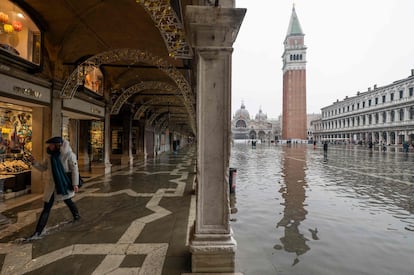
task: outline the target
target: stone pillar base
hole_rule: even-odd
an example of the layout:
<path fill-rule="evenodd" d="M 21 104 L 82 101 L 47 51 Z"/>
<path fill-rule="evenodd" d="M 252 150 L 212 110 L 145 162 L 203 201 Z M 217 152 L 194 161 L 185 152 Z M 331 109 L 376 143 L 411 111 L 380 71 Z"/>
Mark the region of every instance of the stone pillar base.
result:
<path fill-rule="evenodd" d="M 193 241 L 190 246 L 190 251 L 192 254 L 192 272 L 209 273 L 235 272 L 235 253 L 237 244 L 235 240 L 231 237 L 229 241 L 223 242 L 197 241 Z"/>
<path fill-rule="evenodd" d="M 122 156 L 121 159 L 121 165 L 132 165 L 133 163 L 133 158 L 129 156 Z"/>
<path fill-rule="evenodd" d="M 92 168 L 91 166 L 93 172 L 97 172 L 105 174 L 111 173 L 112 169 L 112 164 L 110 163 L 100 163 L 98 164 L 92 164 Z"/>

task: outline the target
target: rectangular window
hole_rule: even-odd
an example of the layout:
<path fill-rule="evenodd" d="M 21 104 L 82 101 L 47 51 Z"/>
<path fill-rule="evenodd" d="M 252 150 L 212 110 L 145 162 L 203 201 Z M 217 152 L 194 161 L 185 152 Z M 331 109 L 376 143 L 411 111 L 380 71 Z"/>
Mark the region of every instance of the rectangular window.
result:
<path fill-rule="evenodd" d="M 357 109 L 359 109 L 360 105 L 361 104 L 357 103 Z"/>
<path fill-rule="evenodd" d="M 371 106 L 371 99 L 369 99 L 368 102 L 368 106 Z"/>
<path fill-rule="evenodd" d="M 354 103 L 352 106 L 352 110 L 354 110 Z"/>
<path fill-rule="evenodd" d="M 347 110 L 349 113 L 350 108 L 351 107 L 347 106 Z"/>
<path fill-rule="evenodd" d="M 362 102 L 362 108 L 365 108 L 365 102 L 366 101 Z"/>
<path fill-rule="evenodd" d="M 410 97 L 413 96 L 414 90 L 414 88 L 412 87 L 410 88 L 409 89 L 409 95 Z"/>
<path fill-rule="evenodd" d="M 378 103 L 378 98 L 375 98 L 375 105 L 379 104 Z"/>
<path fill-rule="evenodd" d="M 403 90 L 400 90 L 399 93 L 399 98 L 402 99 L 403 97 Z"/>
<path fill-rule="evenodd" d="M 386 101 L 386 96 L 384 94 L 382 97 L 382 103 L 385 103 Z"/>
<path fill-rule="evenodd" d="M 390 96 L 390 101 L 393 101 L 394 99 L 394 93 L 391 93 Z"/>

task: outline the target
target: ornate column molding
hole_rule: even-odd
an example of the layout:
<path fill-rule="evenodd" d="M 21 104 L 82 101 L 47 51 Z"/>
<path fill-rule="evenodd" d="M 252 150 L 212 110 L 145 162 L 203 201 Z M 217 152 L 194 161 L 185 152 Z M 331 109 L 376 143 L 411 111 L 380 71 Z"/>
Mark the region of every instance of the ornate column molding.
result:
<path fill-rule="evenodd" d="M 197 129 L 198 161 L 197 178 L 198 182 L 197 205 L 197 211 L 194 234 L 190 246 L 190 250 L 192 254 L 192 272 L 234 272 L 235 266 L 235 258 L 236 242 L 233 238 L 229 222 L 229 187 L 228 183 L 231 131 L 231 70 L 233 45 L 246 11 L 245 9 L 226 8 L 206 6 L 187 6 L 186 15 L 191 44 L 195 49 L 196 56 L 197 92 Z"/>

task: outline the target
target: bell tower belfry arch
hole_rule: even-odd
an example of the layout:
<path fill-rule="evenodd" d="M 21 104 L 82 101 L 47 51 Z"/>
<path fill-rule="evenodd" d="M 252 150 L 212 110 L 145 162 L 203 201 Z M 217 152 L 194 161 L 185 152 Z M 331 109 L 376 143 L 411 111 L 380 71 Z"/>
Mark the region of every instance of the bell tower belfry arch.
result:
<path fill-rule="evenodd" d="M 295 6 L 292 7 L 292 12 L 286 37 L 284 41 L 284 52 L 282 56 L 283 60 L 283 105 L 282 128 L 282 139 L 286 140 L 293 139 L 297 139 L 306 140 L 307 136 L 306 130 L 307 126 L 306 101 L 306 47 L 304 44 L 304 35 L 295 10 Z"/>

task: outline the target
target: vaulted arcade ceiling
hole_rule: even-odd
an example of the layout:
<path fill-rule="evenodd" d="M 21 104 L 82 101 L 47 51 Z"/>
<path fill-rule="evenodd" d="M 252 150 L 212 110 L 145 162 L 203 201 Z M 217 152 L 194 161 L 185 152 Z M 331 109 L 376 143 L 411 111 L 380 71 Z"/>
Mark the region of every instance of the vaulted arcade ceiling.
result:
<path fill-rule="evenodd" d="M 55 0 L 51 1 L 37 0 L 13 1 L 36 19 L 44 33 L 43 41 L 47 58 L 44 66 L 50 78 L 60 79 L 66 83 L 62 93 L 62 97 L 71 97 L 76 92 L 77 82 L 77 66 L 84 64 L 95 64 L 103 71 L 105 79 L 104 88 L 118 109 L 132 108 L 135 113 L 144 105 L 156 125 L 168 113 L 168 119 L 182 130 L 195 133 L 195 98 L 191 88 L 191 67 L 192 53 L 186 38 L 182 20 L 183 9 L 192 1 L 146 0 Z M 159 117 L 153 117 L 159 112 Z"/>

